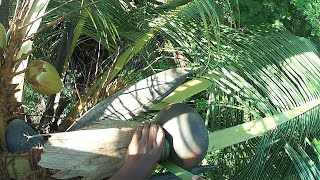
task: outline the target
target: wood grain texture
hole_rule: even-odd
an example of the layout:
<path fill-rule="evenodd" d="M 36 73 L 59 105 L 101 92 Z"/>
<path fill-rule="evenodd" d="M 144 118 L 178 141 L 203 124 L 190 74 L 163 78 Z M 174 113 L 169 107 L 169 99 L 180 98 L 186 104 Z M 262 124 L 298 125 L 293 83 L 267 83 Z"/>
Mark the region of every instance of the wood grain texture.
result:
<path fill-rule="evenodd" d="M 172 92 L 177 87 L 184 82 L 186 78 L 191 72 L 190 68 L 177 68 L 168 70 L 158 73 L 140 81 L 135 84 L 116 93 L 98 104 L 87 112 L 81 117 L 72 125 L 70 127 L 67 131 L 72 131 L 77 130 L 94 122 L 103 121 L 108 119 L 117 120 L 128 120 L 132 119 L 140 113 L 145 111 L 151 108 L 155 104 L 159 102 Z"/>
<path fill-rule="evenodd" d="M 52 134 L 45 146 L 41 155 L 41 159 L 38 165 L 45 168 L 61 170 L 60 172 L 56 173 L 53 177 L 60 179 L 65 179 L 80 176 L 87 180 L 101 179 L 103 178 L 112 176 L 123 164 L 126 153 L 126 151 L 136 127 L 140 125 L 140 123 L 129 121 L 122 121 L 110 120 L 108 121 L 103 121 L 99 123 L 95 123 L 83 129 L 76 131 Z M 100 130 L 95 128 L 100 127 Z"/>

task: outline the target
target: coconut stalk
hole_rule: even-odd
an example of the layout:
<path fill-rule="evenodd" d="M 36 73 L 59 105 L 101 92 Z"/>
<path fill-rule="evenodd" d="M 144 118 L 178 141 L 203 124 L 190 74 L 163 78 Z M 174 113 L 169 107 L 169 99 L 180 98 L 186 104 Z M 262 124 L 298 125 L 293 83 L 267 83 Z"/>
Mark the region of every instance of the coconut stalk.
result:
<path fill-rule="evenodd" d="M 142 123 L 131 121 L 106 120 L 95 124 L 94 124 L 77 131 L 52 134 L 45 146 L 41 155 L 41 159 L 38 164 L 42 167 L 52 169 L 61 170 L 52 177 L 60 179 L 66 179 L 81 176 L 85 179 L 99 179 L 112 176 L 123 165 L 127 149 L 136 127 L 138 127 Z"/>
<path fill-rule="evenodd" d="M 20 17 L 23 17 L 23 20 L 20 26 L 24 28 L 21 29 L 21 34 L 20 34 L 23 39 L 26 39 L 33 35 L 37 32 L 39 27 L 42 20 L 42 18 L 41 18 L 44 14 L 49 3 L 49 0 L 31 0 L 27 1 L 29 3 L 29 7 L 25 12 L 25 15 L 23 11 L 20 13 Z M 16 97 L 18 102 L 22 102 L 23 93 L 24 75 L 25 74 L 21 74 L 18 76 L 13 77 L 12 82 L 18 84 L 17 88 L 21 90 L 15 93 L 15 97 Z M 28 40 L 23 42 L 19 51 L 16 57 L 16 59 L 20 59 L 23 54 L 29 53 L 32 49 L 33 40 Z M 28 63 L 28 57 L 27 57 L 19 64 L 16 71 L 22 71 L 27 67 Z"/>
<path fill-rule="evenodd" d="M 80 176 L 86 177 L 90 177 L 93 179 L 99 179 L 102 177 L 108 177 L 115 173 L 123 164 L 126 151 L 136 127 L 142 124 L 141 123 L 132 121 L 106 120 L 94 124 L 77 131 L 42 135 L 45 136 L 51 136 L 43 149 L 33 149 L 26 153 L 18 154 L 12 154 L 6 153 L 0 154 L 0 179 L 4 178 L 7 179 L 11 178 L 20 179 L 35 179 L 35 176 L 30 176 L 33 174 L 43 175 L 42 179 L 48 179 L 53 173 L 57 173 L 52 177 L 59 178 L 68 178 Z M 74 168 L 72 164 L 76 164 L 78 166 Z M 40 158 L 43 159 L 39 162 Z M 40 166 L 37 165 L 38 161 Z M 70 159 L 67 161 L 64 159 Z M 102 163 L 103 167 L 100 166 Z"/>
<path fill-rule="evenodd" d="M 55 65 L 59 66 L 62 65 L 62 68 L 60 72 L 60 69 L 58 70 L 62 80 L 63 78 L 64 80 L 67 71 L 69 67 L 70 58 L 73 53 L 79 38 L 82 32 L 82 30 L 86 22 L 86 20 L 89 15 L 89 8 L 86 9 L 85 8 L 81 14 L 82 18 L 79 20 L 75 28 L 74 28 L 72 33 L 68 32 L 68 28 L 67 26 L 65 37 L 66 38 L 62 40 L 62 44 L 60 45 L 59 54 L 57 57 L 57 61 L 61 62 Z M 60 116 L 54 112 L 57 110 L 56 104 L 63 104 L 64 102 L 65 101 L 61 99 L 60 93 L 57 94 L 50 97 L 47 103 L 46 110 L 43 114 L 48 114 L 52 117 L 55 113 L 56 115 L 54 116 Z M 46 124 L 49 119 L 47 118 L 42 118 L 41 120 L 41 124 Z M 72 110 L 75 118 L 77 114 L 78 116 L 78 111 L 74 110 L 79 108 L 75 108 Z M 57 128 L 53 129 L 50 130 L 57 130 Z"/>
<path fill-rule="evenodd" d="M 57 117 L 61 117 L 60 116 L 62 112 L 60 111 L 63 110 L 67 104 L 67 100 L 66 102 L 64 98 L 61 98 L 60 93 L 49 96 L 46 103 L 46 107 L 42 117 L 39 124 L 39 127 L 44 127 L 45 130 L 47 124 L 48 126 L 49 122 L 54 122 L 51 124 L 50 131 L 52 132 L 57 130 L 57 121 L 54 121 L 53 116 Z M 62 76 L 62 72 L 67 68 L 64 65 L 66 60 L 70 53 L 69 52 L 69 48 L 72 40 L 73 34 L 74 29 L 72 24 L 68 21 L 66 24 L 65 32 L 63 33 L 57 53 L 56 59 L 53 64 L 62 80 L 64 79 L 64 76 Z"/>
<path fill-rule="evenodd" d="M 112 176 L 123 164 L 125 159 L 127 148 L 130 142 L 136 127 L 142 124 L 138 122 L 128 121 L 112 120 L 105 118 L 100 121 L 95 121 L 91 124 L 77 131 L 66 132 L 64 133 L 51 134 L 49 139 L 44 148 L 39 165 L 46 168 L 59 170 L 61 171 L 52 176 L 59 179 L 66 179 L 81 176 L 87 180 L 101 179 Z M 161 160 L 169 159 L 173 163 L 184 168 L 191 168 L 200 163 L 206 154 L 208 145 L 208 133 L 203 120 L 199 114 L 192 108 L 185 104 L 173 104 L 160 111 L 154 122 L 162 126 L 166 133 L 166 139 L 163 147 Z M 173 169 L 172 166 L 167 165 Z"/>
<path fill-rule="evenodd" d="M 76 121 L 74 121 L 71 119 L 65 119 L 60 126 L 62 129 L 67 128 L 70 130 L 77 130 L 85 126 L 104 119 L 106 117 L 110 119 L 131 120 L 140 113 L 149 109 L 155 104 L 159 102 L 185 81 L 186 78 L 191 72 L 189 68 L 177 68 L 175 69 L 171 69 L 158 73 L 140 81 L 135 84 L 124 89 L 116 93 L 104 100 L 98 104 L 93 108 L 87 112 Z M 72 125 L 72 127 L 68 126 Z"/>
<path fill-rule="evenodd" d="M 69 179 L 67 178 L 82 176 L 88 179 L 99 179 L 111 176 L 121 167 L 124 162 L 124 158 L 126 154 L 126 150 L 130 142 L 136 127 L 142 124 L 138 122 L 128 121 L 108 120 L 92 125 L 77 131 L 52 134 L 47 134 L 44 136 L 51 136 L 43 149 L 34 149 L 27 153 L 19 154 L 4 154 L 0 155 L 0 179 L 2 178 L 9 177 L 17 179 L 26 179 L 26 176 L 38 172 L 45 172 L 45 175 L 44 179 L 48 179 L 53 174 L 49 172 L 57 173 L 53 177 L 60 179 Z"/>

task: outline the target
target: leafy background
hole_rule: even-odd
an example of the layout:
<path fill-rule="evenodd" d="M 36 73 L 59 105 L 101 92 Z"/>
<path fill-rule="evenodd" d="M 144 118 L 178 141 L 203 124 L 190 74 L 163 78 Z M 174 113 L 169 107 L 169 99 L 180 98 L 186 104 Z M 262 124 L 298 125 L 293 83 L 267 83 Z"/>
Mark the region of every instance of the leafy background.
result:
<path fill-rule="evenodd" d="M 34 43 L 34 52 L 31 59 L 42 58 L 54 64 L 64 80 L 64 89 L 59 97 L 52 97 L 37 96 L 26 83 L 24 93 L 26 114 L 31 121 L 35 123 L 42 132 L 57 131 L 59 124 L 78 117 L 103 99 L 131 84 L 152 74 L 174 67 L 190 66 L 199 68 L 193 76 L 210 80 L 210 86 L 204 91 L 186 99 L 185 102 L 196 108 L 203 118 L 210 133 L 248 122 L 288 111 L 319 98 L 320 80 L 320 64 L 319 57 L 320 39 L 320 0 L 287 0 L 283 1 L 271 0 L 228 1 L 224 0 L 167 1 L 169 2 L 140 0 L 130 2 L 113 0 L 92 2 L 58 1 L 52 0 L 48 8 L 55 10 L 44 17 L 43 25 L 52 25 L 38 33 Z M 201 164 L 223 165 L 202 175 L 205 179 L 319 179 L 320 155 L 318 105 L 316 107 L 266 133 L 262 136 L 218 150 L 210 151 Z M 232 133 L 224 136 L 232 137 Z"/>

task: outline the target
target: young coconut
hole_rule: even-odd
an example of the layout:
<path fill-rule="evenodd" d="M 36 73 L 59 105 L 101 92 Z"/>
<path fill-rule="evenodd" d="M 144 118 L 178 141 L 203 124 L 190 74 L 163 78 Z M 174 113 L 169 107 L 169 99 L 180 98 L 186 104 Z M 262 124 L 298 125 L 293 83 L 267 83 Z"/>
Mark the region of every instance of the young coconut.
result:
<path fill-rule="evenodd" d="M 60 79 L 60 77 L 57 71 L 54 66 L 49 63 L 45 61 L 39 60 L 33 60 L 28 66 L 25 73 L 25 78 L 35 92 L 46 95 L 52 95 L 60 92 L 62 88 L 62 83 Z"/>
<path fill-rule="evenodd" d="M 10 153 L 19 153 L 26 152 L 32 149 L 32 147 L 36 147 L 43 146 L 45 142 L 43 138 L 40 136 L 30 137 L 34 135 L 39 135 L 36 129 L 22 119 L 13 119 L 8 125 L 7 129 L 6 134 L 8 149 Z"/>
<path fill-rule="evenodd" d="M 189 169 L 195 166 L 200 163 L 205 156 L 207 152 L 209 140 L 208 137 L 208 131 L 201 116 L 192 108 L 186 104 L 175 104 L 167 107 L 160 111 L 156 118 L 156 122 L 162 126 L 166 133 L 165 137 L 169 144 L 169 155 L 168 160 L 177 165 L 183 168 Z"/>

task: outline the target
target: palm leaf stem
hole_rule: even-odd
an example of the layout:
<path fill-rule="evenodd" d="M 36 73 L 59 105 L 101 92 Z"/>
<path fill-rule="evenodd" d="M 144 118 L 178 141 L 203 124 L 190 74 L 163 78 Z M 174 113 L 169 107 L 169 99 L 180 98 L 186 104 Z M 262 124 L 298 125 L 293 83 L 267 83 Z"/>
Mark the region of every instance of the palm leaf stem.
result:
<path fill-rule="evenodd" d="M 271 116 L 256 120 L 248 122 L 229 128 L 210 133 L 209 136 L 209 151 L 219 150 L 232 145 L 260 136 L 276 128 L 276 127 L 293 119 L 320 105 L 320 99 L 317 99 L 287 111 Z"/>

